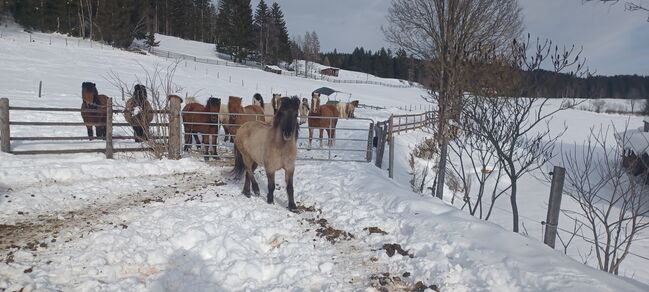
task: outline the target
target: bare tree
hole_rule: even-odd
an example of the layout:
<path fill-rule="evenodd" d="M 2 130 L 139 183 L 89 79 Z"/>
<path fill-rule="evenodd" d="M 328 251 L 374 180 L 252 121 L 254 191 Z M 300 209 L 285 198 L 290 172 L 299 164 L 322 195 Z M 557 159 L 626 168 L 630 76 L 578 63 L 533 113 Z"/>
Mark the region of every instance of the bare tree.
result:
<path fill-rule="evenodd" d="M 612 125 L 606 128 L 592 129 L 589 136 L 582 146 L 575 146 L 570 149 L 563 151 L 562 159 L 567 171 L 565 192 L 577 203 L 579 210 L 563 212 L 572 219 L 583 224 L 585 240 L 593 246 L 599 269 L 609 273 L 618 274 L 620 266 L 630 252 L 631 245 L 649 225 L 649 200 L 646 181 L 647 177 L 646 169 L 637 177 L 631 175 L 625 167 L 632 167 L 636 164 L 646 162 L 636 156 L 632 161 L 626 154 L 628 150 L 642 143 L 649 145 L 649 141 L 638 142 L 634 141 L 632 146 L 627 124 L 622 134 L 616 134 L 617 144 L 610 145 L 609 138 L 611 134 L 619 132 Z"/>
<path fill-rule="evenodd" d="M 498 50 L 506 50 L 513 39 L 520 36 L 522 29 L 521 10 L 516 0 L 393 0 L 387 17 L 388 26 L 383 29 L 386 39 L 390 42 L 404 49 L 415 57 L 425 61 L 433 82 L 425 85 L 431 88 L 430 96 L 424 98 L 431 102 L 437 101 L 438 121 L 437 132 L 440 149 L 439 171 L 437 177 L 437 188 L 435 192 L 437 197 L 443 198 L 445 172 L 448 153 L 449 127 L 449 120 L 458 118 L 461 107 L 462 93 L 466 90 L 463 82 L 467 68 L 464 61 L 467 57 L 472 55 L 482 46 L 494 47 Z"/>
<path fill-rule="evenodd" d="M 641 4 L 637 1 L 625 1 L 625 10 L 630 11 L 641 11 L 649 13 L 649 7 L 644 6 L 646 5 Z M 583 0 L 583 2 L 594 2 L 594 1 L 613 4 L 616 4 L 620 2 L 620 0 Z M 649 17 L 648 16 L 647 21 L 649 21 Z"/>

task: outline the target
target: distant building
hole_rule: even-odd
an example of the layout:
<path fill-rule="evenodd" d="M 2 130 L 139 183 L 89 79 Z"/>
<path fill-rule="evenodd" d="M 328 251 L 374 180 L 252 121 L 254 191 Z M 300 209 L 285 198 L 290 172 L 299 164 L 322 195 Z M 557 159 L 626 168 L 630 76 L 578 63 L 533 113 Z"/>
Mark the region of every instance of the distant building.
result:
<path fill-rule="evenodd" d="M 323 69 L 319 72 L 323 75 L 338 77 L 339 75 L 339 70 L 338 68 L 334 68 L 330 67 L 328 68 Z"/>
<path fill-rule="evenodd" d="M 282 73 L 282 69 L 277 66 L 272 65 L 268 65 L 264 67 L 264 71 L 270 72 L 281 75 Z"/>

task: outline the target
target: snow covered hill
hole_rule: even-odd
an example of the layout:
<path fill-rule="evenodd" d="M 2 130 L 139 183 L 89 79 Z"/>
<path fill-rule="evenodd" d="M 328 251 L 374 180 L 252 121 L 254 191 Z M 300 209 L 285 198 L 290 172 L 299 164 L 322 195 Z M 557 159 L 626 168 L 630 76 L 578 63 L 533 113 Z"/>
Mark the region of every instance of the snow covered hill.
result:
<path fill-rule="evenodd" d="M 368 163 L 298 162 L 295 181 L 296 197 L 302 211 L 298 214 L 287 212 L 284 185 L 280 183 L 275 205 L 267 205 L 261 197 L 246 198 L 240 194 L 242 182 L 230 180 L 226 168 L 209 166 L 191 158 L 175 161 L 154 161 L 125 155 L 112 162 L 101 155 L 47 156 L 26 157 L 0 154 L 0 290 L 150 291 L 297 290 L 356 291 L 372 287 L 393 290 L 430 287 L 448 291 L 649 291 L 649 285 L 599 272 L 541 244 L 538 240 L 515 234 L 495 224 L 476 220 L 444 202 L 411 192 L 404 174 L 392 181 L 385 172 Z M 12 105 L 79 107 L 81 81 L 96 81 L 99 91 L 118 98 L 122 93 L 107 80 L 111 71 L 132 83 L 156 66 L 167 67 L 173 60 L 115 50 L 64 36 L 34 33 L 31 37 L 16 27 L 4 28 L 0 40 L 0 96 L 9 97 Z M 188 94 L 204 100 L 210 96 L 225 97 L 233 94 L 249 98 L 257 91 L 268 97 L 273 92 L 306 96 L 317 87 L 330 86 L 349 93 L 366 104 L 389 107 L 422 103 L 420 96 L 426 93 L 416 88 L 402 89 L 368 85 L 338 84 L 272 74 L 255 69 L 218 66 L 182 62 L 174 80 Z M 425 135 L 417 132 L 398 137 L 398 160 L 405 159 L 408 147 Z M 22 115 L 11 117 L 17 120 L 80 120 L 76 115 Z M 377 110 L 360 109 L 356 115 L 382 120 L 398 109 Z M 530 184 L 528 191 L 541 198 L 534 203 L 545 200 L 545 188 Z M 187 53 L 203 50 L 194 43 L 175 40 Z M 16 127 L 21 134 L 44 135 L 43 130 Z M 266 189 L 263 171 L 257 171 L 261 189 Z M 42 99 L 35 96 L 40 80 L 44 83 Z M 64 133 L 84 135 L 84 127 Z M 561 120 L 592 118 L 565 115 Z M 582 128 L 568 134 L 580 135 Z"/>

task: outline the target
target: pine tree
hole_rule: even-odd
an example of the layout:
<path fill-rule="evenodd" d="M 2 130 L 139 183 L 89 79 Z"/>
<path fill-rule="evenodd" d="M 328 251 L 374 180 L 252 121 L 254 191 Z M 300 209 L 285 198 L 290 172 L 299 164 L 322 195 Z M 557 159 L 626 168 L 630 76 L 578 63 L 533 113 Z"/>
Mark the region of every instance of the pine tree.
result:
<path fill-rule="evenodd" d="M 257 42 L 258 48 L 259 57 L 262 64 L 268 64 L 268 55 L 270 32 L 270 26 L 271 16 L 267 6 L 264 0 L 261 0 L 258 5 L 256 10 L 254 19 L 255 29 L 255 37 Z"/>
<path fill-rule="evenodd" d="M 291 49 L 289 42 L 289 35 L 284 15 L 279 4 L 273 3 L 270 13 L 270 42 L 269 55 L 271 62 L 277 64 L 280 60 L 289 61 L 291 57 L 290 54 Z"/>

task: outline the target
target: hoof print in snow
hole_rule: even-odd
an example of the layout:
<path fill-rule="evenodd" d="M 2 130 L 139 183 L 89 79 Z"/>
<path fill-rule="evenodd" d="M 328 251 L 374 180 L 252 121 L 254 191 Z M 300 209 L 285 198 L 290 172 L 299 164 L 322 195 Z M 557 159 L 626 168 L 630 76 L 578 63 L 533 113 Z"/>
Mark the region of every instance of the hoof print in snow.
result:
<path fill-rule="evenodd" d="M 439 292 L 439 288 L 435 285 L 431 285 L 427 286 L 421 281 L 416 282 L 414 285 L 408 283 L 401 280 L 401 278 L 397 276 L 391 276 L 390 273 L 382 273 L 370 276 L 371 287 L 379 291 L 403 291 L 422 292 L 428 289 Z"/>
<path fill-rule="evenodd" d="M 142 203 L 146 205 L 147 204 L 151 204 L 149 203 L 155 202 L 164 203 L 164 201 L 161 197 L 157 197 L 155 198 L 147 198 L 143 200 L 142 199 Z"/>
<path fill-rule="evenodd" d="M 33 271 L 33 267 L 31 267 L 23 271 L 25 273 L 31 273 Z"/>
<path fill-rule="evenodd" d="M 315 212 L 322 214 L 320 213 L 322 213 L 321 209 L 316 208 L 313 206 L 305 206 L 301 204 L 298 204 L 297 207 L 296 213 Z"/>
<path fill-rule="evenodd" d="M 329 225 L 327 220 L 322 218 L 317 220 L 314 218 L 310 219 L 306 219 L 306 221 L 312 224 L 316 225 L 320 225 L 320 228 L 316 229 L 316 233 L 318 237 L 322 238 L 324 237 L 325 239 L 333 244 L 339 241 L 344 240 L 350 240 L 355 238 L 353 234 L 342 230 L 336 229 L 330 226 Z"/>
<path fill-rule="evenodd" d="M 411 254 L 404 250 L 403 249 L 400 244 L 385 244 L 384 243 L 383 248 L 386 252 L 386 254 L 390 257 L 394 256 L 397 253 L 403 256 L 408 256 L 413 259 L 414 255 L 415 254 Z"/>
<path fill-rule="evenodd" d="M 380 234 L 385 235 L 389 234 L 378 227 L 367 227 L 362 230 L 367 231 L 368 231 L 370 235 L 373 234 Z"/>
<path fill-rule="evenodd" d="M 409 272 L 405 272 L 401 275 L 405 278 L 406 278 L 410 277 L 411 273 Z"/>

